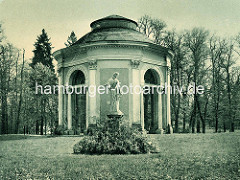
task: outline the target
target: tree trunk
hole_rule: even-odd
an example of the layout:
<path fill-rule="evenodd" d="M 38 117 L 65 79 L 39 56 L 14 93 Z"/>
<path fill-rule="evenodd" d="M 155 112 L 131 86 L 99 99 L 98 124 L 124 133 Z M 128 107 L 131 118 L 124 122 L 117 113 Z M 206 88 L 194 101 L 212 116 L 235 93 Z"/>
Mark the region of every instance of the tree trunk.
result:
<path fill-rule="evenodd" d="M 1 131 L 2 134 L 8 134 L 8 105 L 7 100 L 8 90 L 8 86 L 7 78 L 8 80 L 7 74 L 8 76 L 8 70 L 9 68 L 7 64 L 6 63 L 6 58 L 5 56 L 6 50 L 4 46 L 1 46 L 1 50 L 2 50 L 0 59 L 2 62 L 1 61 L 0 76 L 0 83 L 1 106 L 1 118 L 2 122 Z"/>
<path fill-rule="evenodd" d="M 206 97 L 206 101 L 204 109 L 204 115 L 202 123 L 202 133 L 205 133 L 206 131 L 206 121 L 207 115 L 207 111 L 208 107 L 207 109 L 208 105 L 208 97 Z"/>
<path fill-rule="evenodd" d="M 17 134 L 19 130 L 20 119 L 20 115 L 22 103 L 22 89 L 23 77 L 24 63 L 24 59 L 25 51 L 23 48 L 23 60 L 21 69 L 20 78 L 20 94 L 18 106 L 17 117 L 16 122 L 16 126 L 15 133 Z"/>
<path fill-rule="evenodd" d="M 183 115 L 183 132 L 187 131 L 186 130 L 186 109 L 184 107 L 183 112 L 184 110 Z"/>
<path fill-rule="evenodd" d="M 46 110 L 46 103 L 44 99 L 44 112 L 43 110 L 44 114 L 44 119 L 45 129 L 45 133 L 44 131 L 46 137 L 47 131 L 47 123 Z"/>
<path fill-rule="evenodd" d="M 195 128 L 196 114 L 196 104 L 194 100 L 194 104 L 191 116 L 190 121 L 189 127 L 191 128 L 192 133 L 195 133 Z"/>
<path fill-rule="evenodd" d="M 40 127 L 40 134 L 43 135 L 44 122 L 44 118 L 42 114 L 41 116 L 41 120 Z"/>
<path fill-rule="evenodd" d="M 2 108 L 1 106 L 2 110 L 1 112 L 2 116 L 2 134 L 8 134 L 8 116 L 7 107 L 8 109 L 7 100 L 7 96 L 4 92 L 1 98 L 2 102 Z"/>
<path fill-rule="evenodd" d="M 36 133 L 38 136 L 39 132 L 39 120 L 37 118 L 36 123 Z"/>
<path fill-rule="evenodd" d="M 179 125 L 179 119 L 180 105 L 181 101 L 180 100 L 180 94 L 177 95 L 178 99 L 178 101 L 177 105 L 178 103 L 177 108 L 175 119 L 175 132 L 178 133 Z"/>
<path fill-rule="evenodd" d="M 227 85 L 228 101 L 229 115 L 230 123 L 230 127 L 229 131 L 232 132 L 234 132 L 234 124 L 232 116 L 232 110 L 231 95 L 231 91 L 230 78 L 229 65 L 227 68 Z"/>
<path fill-rule="evenodd" d="M 198 117 L 197 120 L 197 133 L 200 133 L 200 121 Z"/>

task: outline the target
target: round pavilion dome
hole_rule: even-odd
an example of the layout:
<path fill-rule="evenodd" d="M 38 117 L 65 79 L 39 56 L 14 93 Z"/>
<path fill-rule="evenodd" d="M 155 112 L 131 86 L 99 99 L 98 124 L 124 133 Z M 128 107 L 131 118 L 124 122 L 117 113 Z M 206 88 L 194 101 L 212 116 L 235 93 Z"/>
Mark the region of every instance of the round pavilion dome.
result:
<path fill-rule="evenodd" d="M 152 43 L 152 41 L 143 34 L 136 30 L 137 28 L 137 23 L 134 21 L 130 19 L 117 15 L 112 15 L 97 20 L 91 23 L 90 26 L 93 30 L 81 38 L 75 43 L 73 44 L 82 44 L 100 41 L 118 42 L 122 41 L 126 41 L 145 42 Z"/>
<path fill-rule="evenodd" d="M 92 29 L 93 30 L 97 29 L 112 28 L 124 28 L 136 30 L 137 26 L 137 23 L 134 21 L 130 19 L 117 15 L 112 15 L 104 18 L 99 19 L 91 23 L 90 26 Z"/>

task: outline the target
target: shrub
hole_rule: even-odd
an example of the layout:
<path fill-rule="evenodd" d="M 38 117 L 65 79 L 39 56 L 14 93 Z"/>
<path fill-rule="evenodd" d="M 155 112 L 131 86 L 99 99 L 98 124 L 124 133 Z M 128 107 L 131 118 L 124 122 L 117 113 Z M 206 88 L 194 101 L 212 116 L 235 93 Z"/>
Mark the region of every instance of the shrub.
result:
<path fill-rule="evenodd" d="M 64 134 L 64 130 L 63 126 L 57 126 L 56 130 L 55 128 L 55 133 L 53 134 L 58 135 L 63 135 Z"/>
<path fill-rule="evenodd" d="M 137 130 L 133 130 L 133 129 L 122 126 L 118 129 L 100 128 L 93 131 L 88 135 L 84 137 L 81 141 L 74 145 L 73 149 L 74 153 L 91 154 L 131 154 L 148 153 L 152 150 L 154 149 L 154 148 L 148 140 L 146 134 Z"/>

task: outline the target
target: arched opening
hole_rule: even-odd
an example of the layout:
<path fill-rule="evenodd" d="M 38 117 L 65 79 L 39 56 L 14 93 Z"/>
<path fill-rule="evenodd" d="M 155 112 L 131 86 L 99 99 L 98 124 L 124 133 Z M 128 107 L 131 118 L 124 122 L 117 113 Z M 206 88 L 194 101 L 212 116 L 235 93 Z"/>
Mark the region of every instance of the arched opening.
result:
<path fill-rule="evenodd" d="M 72 100 L 72 129 L 74 132 L 74 134 L 78 134 L 84 132 L 84 131 L 86 128 L 86 94 L 84 86 L 85 84 L 85 77 L 84 73 L 80 70 L 76 70 L 71 76 L 73 77 L 71 78 L 72 82 L 71 85 L 76 89 L 72 95 L 71 102 Z"/>
<path fill-rule="evenodd" d="M 145 89 L 146 87 L 150 90 L 144 92 L 149 92 L 143 94 L 144 110 L 144 128 L 150 133 L 155 133 L 155 132 L 158 128 L 158 95 L 156 86 L 159 85 L 159 79 L 160 79 L 157 72 L 156 71 L 152 69 L 148 69 L 145 74 L 144 77 Z"/>

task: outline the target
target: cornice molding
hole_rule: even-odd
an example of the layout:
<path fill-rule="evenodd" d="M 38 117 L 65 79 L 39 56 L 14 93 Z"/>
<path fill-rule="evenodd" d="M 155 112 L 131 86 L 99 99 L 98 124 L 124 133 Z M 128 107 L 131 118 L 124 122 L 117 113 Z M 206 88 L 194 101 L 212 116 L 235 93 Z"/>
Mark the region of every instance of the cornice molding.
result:
<path fill-rule="evenodd" d="M 95 63 L 92 62 L 103 61 L 109 60 L 114 61 L 130 61 L 130 63 L 133 68 L 139 68 L 137 67 L 133 67 L 132 65 L 132 63 L 136 64 L 133 66 L 136 66 L 138 63 L 138 61 L 140 66 L 141 62 L 143 63 L 150 64 L 160 66 L 167 66 L 167 64 L 166 62 L 158 61 L 154 59 L 146 59 L 139 56 L 123 56 L 125 57 L 120 56 L 116 55 L 118 56 L 92 56 L 90 57 L 77 60 L 74 61 L 64 62 L 64 64 L 58 64 L 58 68 L 62 68 L 71 67 L 76 65 L 85 64 L 83 63 L 88 63 L 88 66 L 90 61 L 90 65 Z M 92 68 L 94 67 L 89 67 Z M 95 68 L 97 68 L 96 66 Z"/>
<path fill-rule="evenodd" d="M 57 60 L 60 53 L 61 54 L 63 59 L 64 59 L 69 56 L 74 55 L 77 53 L 87 52 L 85 51 L 90 50 L 96 49 L 113 47 L 114 48 L 131 48 L 140 49 L 146 51 L 146 50 L 154 52 L 158 54 L 167 55 L 171 57 L 173 56 L 169 49 L 166 48 L 156 44 L 144 42 L 124 41 L 118 41 L 114 42 L 110 41 L 111 42 L 105 41 L 101 41 L 97 42 L 94 42 L 86 44 L 78 45 L 71 46 L 67 48 L 61 49 L 53 53 L 54 56 Z"/>

